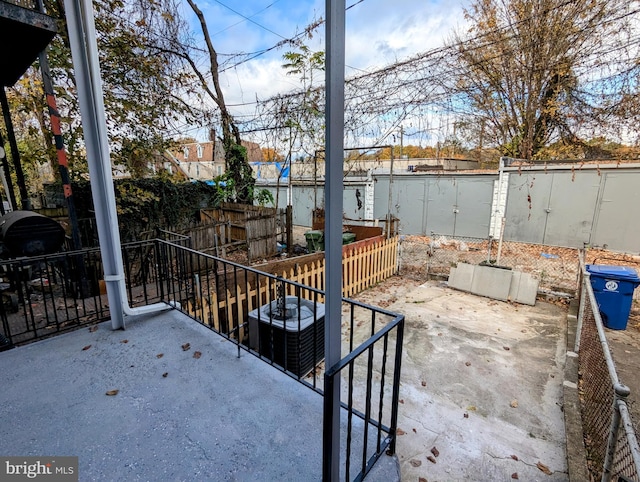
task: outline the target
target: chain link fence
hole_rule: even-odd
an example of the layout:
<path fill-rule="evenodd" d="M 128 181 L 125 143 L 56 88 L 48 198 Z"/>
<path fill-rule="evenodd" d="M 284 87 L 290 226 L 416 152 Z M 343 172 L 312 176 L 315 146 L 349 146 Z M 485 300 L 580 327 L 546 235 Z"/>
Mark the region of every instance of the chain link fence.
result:
<path fill-rule="evenodd" d="M 540 281 L 540 289 L 556 292 L 575 292 L 577 287 L 578 267 L 578 249 L 566 248 L 506 241 L 500 242 L 491 238 L 486 239 L 433 233 L 429 237 L 421 238 L 423 243 L 428 243 L 428 255 L 424 265 L 428 275 L 439 276 L 448 276 L 451 268 L 459 263 L 499 265 L 530 274 Z M 405 243 L 405 257 L 410 254 L 412 247 Z"/>
<path fill-rule="evenodd" d="M 640 480 L 640 448 L 637 441 L 634 428 L 625 399 L 629 394 L 629 389 L 620 383 L 605 334 L 604 328 L 595 297 L 583 259 L 580 263 L 579 289 L 580 301 L 578 316 L 578 337 L 576 341 L 576 350 L 579 356 L 579 392 L 582 410 L 582 419 L 588 467 L 593 479 L 605 481 L 616 480 Z"/>

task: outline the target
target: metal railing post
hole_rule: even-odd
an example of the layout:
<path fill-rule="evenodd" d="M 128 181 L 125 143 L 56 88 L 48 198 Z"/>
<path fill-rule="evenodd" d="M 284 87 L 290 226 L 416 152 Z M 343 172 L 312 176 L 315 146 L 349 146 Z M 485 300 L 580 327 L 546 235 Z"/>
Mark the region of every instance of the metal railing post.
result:
<path fill-rule="evenodd" d="M 630 389 L 626 386 L 620 383 L 614 385 L 613 414 L 610 427 L 605 461 L 604 462 L 602 478 L 602 482 L 611 482 L 612 478 L 612 473 L 618 438 L 618 434 L 620 427 L 621 416 L 620 412 L 619 403 L 624 402 L 626 398 L 630 393 Z"/>
<path fill-rule="evenodd" d="M 334 378 L 332 374 L 325 372 L 324 379 L 323 414 L 323 452 L 322 463 L 323 468 L 322 481 L 327 482 L 334 480 L 333 473 L 334 465 L 334 448 L 333 444 L 334 424 L 334 411 L 333 407 L 334 391 Z M 339 460 L 336 462 L 339 464 Z"/>
<path fill-rule="evenodd" d="M 574 352 L 579 354 L 582 330 L 584 319 L 585 307 L 587 302 L 589 302 L 589 298 L 587 289 L 587 285 L 590 285 L 590 273 L 586 272 L 586 270 L 583 270 L 583 280 L 580 295 L 579 310 L 578 308 L 577 323 L 576 334 L 574 346 Z"/>
<path fill-rule="evenodd" d="M 391 441 L 389 445 L 387 453 L 391 455 L 395 454 L 397 435 L 397 424 L 399 404 L 399 394 L 400 384 L 401 366 L 403 346 L 404 326 L 404 315 L 402 315 L 402 321 L 397 325 L 396 344 L 394 366 L 394 371 L 392 393 L 392 399 L 391 408 L 392 410 L 390 424 L 390 433 Z"/>
<path fill-rule="evenodd" d="M 626 436 L 636 472 L 636 474 L 640 474 L 640 447 L 638 443 L 634 426 L 626 402 L 624 403 L 619 403 L 618 405 L 620 412 L 622 425 L 626 433 Z"/>
<path fill-rule="evenodd" d="M 160 240 L 156 238 L 154 241 L 155 253 L 156 279 L 156 285 L 159 286 L 160 296 L 160 301 L 165 301 L 164 288 L 164 283 L 165 279 L 168 279 L 168 275 L 167 270 L 165 264 L 165 258 L 164 254 L 166 251 L 164 244 L 161 245 Z"/>

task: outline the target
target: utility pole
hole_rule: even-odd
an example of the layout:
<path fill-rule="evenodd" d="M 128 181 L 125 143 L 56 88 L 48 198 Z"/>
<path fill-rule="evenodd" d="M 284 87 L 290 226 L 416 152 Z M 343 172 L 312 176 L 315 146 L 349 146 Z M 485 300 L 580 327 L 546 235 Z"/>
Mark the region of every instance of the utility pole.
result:
<path fill-rule="evenodd" d="M 404 130 L 402 125 L 400 125 L 400 152 L 399 159 L 402 160 L 403 158 L 403 142 Z"/>
<path fill-rule="evenodd" d="M 82 248 L 78 221 L 70 180 L 68 168 L 68 162 L 60 125 L 60 115 L 57 108 L 56 100 L 54 94 L 47 54 L 47 49 L 41 52 L 39 57 L 44 89 L 56 148 L 60 175 L 63 186 L 63 192 L 67 205 L 69 218 L 72 230 L 72 236 L 73 248 L 77 250 Z"/>

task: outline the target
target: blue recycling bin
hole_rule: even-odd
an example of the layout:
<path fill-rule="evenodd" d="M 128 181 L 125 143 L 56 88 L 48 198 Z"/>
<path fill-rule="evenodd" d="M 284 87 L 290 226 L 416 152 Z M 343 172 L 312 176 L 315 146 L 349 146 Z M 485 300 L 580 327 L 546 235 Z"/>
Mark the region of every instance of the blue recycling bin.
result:
<path fill-rule="evenodd" d="M 635 270 L 629 267 L 605 265 L 586 265 L 587 270 L 590 274 L 591 283 L 603 322 L 608 329 L 625 330 L 633 301 L 633 292 L 640 283 L 640 278 Z"/>

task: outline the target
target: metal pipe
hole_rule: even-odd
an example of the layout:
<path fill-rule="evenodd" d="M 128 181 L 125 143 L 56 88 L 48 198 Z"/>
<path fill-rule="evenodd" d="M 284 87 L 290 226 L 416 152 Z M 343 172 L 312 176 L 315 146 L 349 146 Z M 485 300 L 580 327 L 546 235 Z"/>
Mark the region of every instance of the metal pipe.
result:
<path fill-rule="evenodd" d="M 67 155 L 61 130 L 61 120 L 56 101 L 48 58 L 48 48 L 41 52 L 39 56 L 40 68 L 42 75 L 44 92 L 46 97 L 47 105 L 56 149 L 58 164 L 58 168 L 63 188 L 63 193 L 67 204 L 68 214 L 71 223 L 72 235 L 73 249 L 78 250 L 82 248 L 78 219 L 69 175 Z"/>
<path fill-rule="evenodd" d="M 584 258 L 584 251 L 582 250 L 579 255 L 579 265 L 580 275 L 582 279 L 582 283 L 580 287 L 579 300 L 579 307 L 577 317 L 576 335 L 574 345 L 574 352 L 579 353 L 583 325 L 584 323 L 584 316 L 586 304 L 589 300 L 587 289 L 586 285 L 591 283 L 590 280 L 590 273 L 586 270 Z"/>
<path fill-rule="evenodd" d="M 404 315 L 402 315 L 402 319 L 397 326 L 396 344 L 395 351 L 394 369 L 392 393 L 392 402 L 391 407 L 392 411 L 390 425 L 390 435 L 392 438 L 389 448 L 389 454 L 395 454 L 397 435 L 397 425 L 399 402 L 399 395 L 401 368 L 404 331 Z"/>
<path fill-rule="evenodd" d="M 504 233 L 505 223 L 505 218 L 503 217 L 501 218 L 500 233 L 499 240 L 496 259 L 496 265 L 500 265 L 501 254 L 502 250 Z"/>
<path fill-rule="evenodd" d="M 391 213 L 392 207 L 392 201 L 393 193 L 392 189 L 393 185 L 393 168 L 394 160 L 393 146 L 390 147 L 390 163 L 389 182 L 388 203 L 387 224 L 386 228 L 387 240 L 392 236 L 392 227 L 391 229 L 392 221 L 392 217 Z"/>
<path fill-rule="evenodd" d="M 64 0 L 70 43 L 78 93 L 93 198 L 105 279 L 113 329 L 125 328 L 124 315 L 136 315 L 170 309 L 170 305 L 159 303 L 137 308 L 129 307 L 127 299 L 115 198 L 107 136 L 105 115 L 92 3 L 84 0 Z"/>
<path fill-rule="evenodd" d="M 497 219 L 497 215 L 500 214 L 500 200 L 503 190 L 505 159 L 504 157 L 500 157 L 499 162 L 499 174 L 497 192 L 496 206 L 496 210 L 494 214 L 494 219 Z M 499 238 L 497 254 L 496 259 L 496 265 L 500 265 L 500 260 L 502 248 L 504 231 L 505 224 L 506 220 L 504 211 L 500 219 Z M 505 210 L 506 208 L 506 196 L 505 198 Z"/>
<path fill-rule="evenodd" d="M 610 482 L 612 479 L 612 474 L 614 461 L 618 439 L 618 434 L 620 426 L 621 415 L 619 406 L 624 403 L 630 393 L 630 389 L 624 385 L 617 383 L 614 386 L 613 414 L 610 426 L 606 453 L 601 481 L 604 482 Z"/>
<path fill-rule="evenodd" d="M 590 282 L 585 283 L 592 309 L 594 320 L 598 334 L 598 340 L 601 344 L 604 357 L 611 383 L 614 387 L 620 384 L 616 369 L 604 331 L 604 326 L 597 301 L 592 287 Z"/>
<path fill-rule="evenodd" d="M 624 427 L 628 443 L 637 473 L 640 474 L 640 450 L 637 439 L 634 426 L 631 419 L 626 402 L 619 402 L 618 406 L 621 416 L 621 421 Z"/>
<path fill-rule="evenodd" d="M 326 368 L 330 369 L 340 362 L 341 354 L 342 257 L 343 178 L 344 140 L 344 84 L 345 62 L 345 0 L 326 0 L 326 70 L 325 75 L 326 99 L 325 123 L 326 127 L 325 154 L 326 178 L 325 189 L 325 248 L 326 266 L 325 350 Z M 338 481 L 340 462 L 340 376 L 335 376 L 332 381 L 331 390 L 325 394 L 324 405 L 323 456 L 323 481 Z"/>

